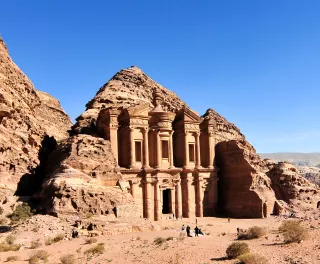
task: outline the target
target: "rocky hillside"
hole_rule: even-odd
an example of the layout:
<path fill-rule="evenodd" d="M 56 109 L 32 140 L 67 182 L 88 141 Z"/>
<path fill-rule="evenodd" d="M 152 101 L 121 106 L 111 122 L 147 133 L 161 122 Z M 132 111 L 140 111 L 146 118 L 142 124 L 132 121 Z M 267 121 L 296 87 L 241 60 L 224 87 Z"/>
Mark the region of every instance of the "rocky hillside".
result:
<path fill-rule="evenodd" d="M 11 59 L 4 41 L 0 37 L 0 173 L 1 191 L 8 190 L 15 191 L 17 184 L 22 176 L 36 168 L 39 163 L 39 151 L 45 135 L 52 136 L 57 140 L 61 140 L 69 136 L 67 131 L 72 126 L 72 122 L 63 110 L 57 100 L 48 94 L 39 91 L 35 89 L 32 83 L 28 78 Z"/>
<path fill-rule="evenodd" d="M 291 164 L 286 162 L 280 162 L 276 164 L 271 162 L 268 166 L 269 166 L 269 170 L 267 173 L 272 182 L 272 188 L 274 189 L 277 199 L 290 203 L 297 205 L 307 206 L 315 208 L 320 200 L 320 188 L 317 184 L 312 184 L 299 173 L 298 169 Z"/>

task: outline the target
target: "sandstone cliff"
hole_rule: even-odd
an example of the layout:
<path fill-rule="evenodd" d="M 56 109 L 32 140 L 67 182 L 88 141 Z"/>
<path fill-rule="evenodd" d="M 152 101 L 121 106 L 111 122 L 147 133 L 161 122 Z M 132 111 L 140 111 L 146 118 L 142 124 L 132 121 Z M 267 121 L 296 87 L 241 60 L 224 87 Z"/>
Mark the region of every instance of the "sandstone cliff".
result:
<path fill-rule="evenodd" d="M 129 206 L 125 211 L 133 216 L 139 211 L 134 206 L 132 196 L 128 193 L 127 189 L 122 190 L 117 184 L 121 177 L 117 163 L 112 153 L 110 141 L 88 135 L 76 135 L 60 142 L 55 150 L 48 156 L 47 171 L 47 177 L 42 186 L 43 188 L 41 193 L 38 197 L 42 202 L 43 209 L 47 212 L 55 215 L 62 214 L 70 214 L 77 212 L 84 215 L 88 213 L 103 215 L 114 214 L 113 209 L 117 206 L 118 213 L 123 215 L 121 208 L 124 206 Z"/>
<path fill-rule="evenodd" d="M 291 204 L 306 207 L 311 207 L 315 208 L 320 200 L 320 187 L 317 185 L 310 182 L 301 175 L 299 173 L 296 167 L 289 163 L 285 162 L 281 162 L 277 163 L 269 162 L 268 166 L 270 170 L 266 173 L 270 178 L 272 182 L 272 188 L 274 189 L 277 199 L 282 200 Z"/>
<path fill-rule="evenodd" d="M 29 172 L 39 164 L 39 159 L 38 155 L 44 135 L 54 136 L 58 140 L 68 137 L 67 130 L 71 128 L 72 123 L 61 107 L 59 102 L 51 96 L 43 92 L 36 90 L 31 82 L 12 60 L 9 55 L 7 48 L 2 39 L 0 37 L 0 174 L 1 188 L 4 196 L 15 191 L 21 176 Z"/>
<path fill-rule="evenodd" d="M 270 178 L 265 173 L 265 168 L 263 163 L 250 144 L 245 141 L 240 141 L 232 140 L 230 141 L 224 141 L 218 144 L 216 148 L 216 165 L 220 168 L 219 175 L 219 201 L 220 205 L 224 210 L 223 214 L 234 217 L 266 217 L 272 213 L 279 214 L 281 205 L 277 201 L 272 187 Z"/>

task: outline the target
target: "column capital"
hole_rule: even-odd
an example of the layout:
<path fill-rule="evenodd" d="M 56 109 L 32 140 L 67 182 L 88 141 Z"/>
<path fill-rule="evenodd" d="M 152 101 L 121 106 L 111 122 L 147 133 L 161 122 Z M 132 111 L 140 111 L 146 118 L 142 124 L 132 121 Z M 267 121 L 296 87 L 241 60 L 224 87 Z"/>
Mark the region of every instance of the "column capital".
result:
<path fill-rule="evenodd" d="M 133 132 L 135 128 L 134 126 L 129 126 L 130 132 Z"/>

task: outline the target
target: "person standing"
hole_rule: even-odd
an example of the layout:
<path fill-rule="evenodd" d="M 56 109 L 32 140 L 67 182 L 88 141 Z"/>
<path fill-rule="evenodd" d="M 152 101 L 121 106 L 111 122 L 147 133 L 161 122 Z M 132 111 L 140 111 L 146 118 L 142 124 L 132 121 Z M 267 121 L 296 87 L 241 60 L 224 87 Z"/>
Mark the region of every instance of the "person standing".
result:
<path fill-rule="evenodd" d="M 196 226 L 194 230 L 195 232 L 195 236 L 198 236 L 199 234 L 199 228 Z"/>
<path fill-rule="evenodd" d="M 186 230 L 187 233 L 187 237 L 191 237 L 190 232 L 190 227 L 191 226 L 187 225 Z"/>

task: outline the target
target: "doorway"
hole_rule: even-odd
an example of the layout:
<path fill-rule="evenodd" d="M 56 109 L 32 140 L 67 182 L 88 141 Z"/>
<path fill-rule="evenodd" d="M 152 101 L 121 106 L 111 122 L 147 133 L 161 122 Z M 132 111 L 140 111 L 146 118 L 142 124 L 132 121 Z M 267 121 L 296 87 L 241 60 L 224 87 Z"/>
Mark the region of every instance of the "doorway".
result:
<path fill-rule="evenodd" d="M 162 191 L 163 198 L 162 201 L 163 206 L 162 209 L 162 214 L 167 214 L 171 213 L 170 210 L 171 191 L 170 189 L 166 189 Z"/>
<path fill-rule="evenodd" d="M 263 218 L 267 218 L 267 205 L 265 202 L 263 205 Z"/>

